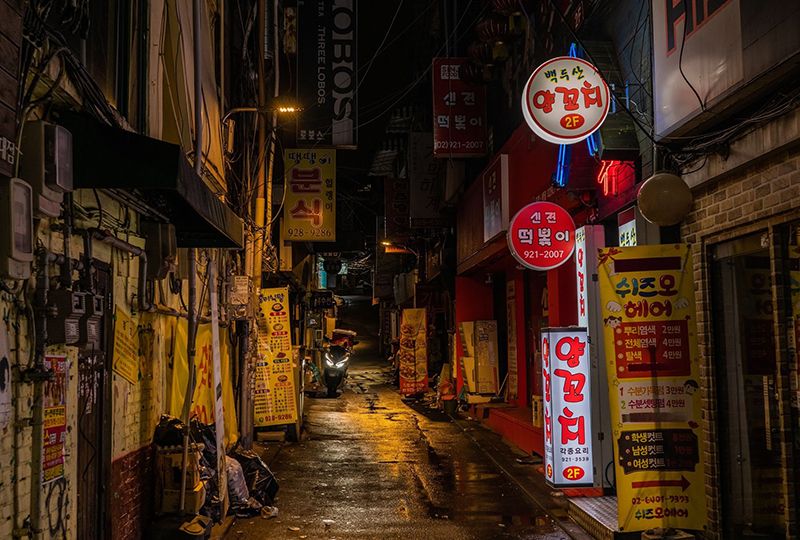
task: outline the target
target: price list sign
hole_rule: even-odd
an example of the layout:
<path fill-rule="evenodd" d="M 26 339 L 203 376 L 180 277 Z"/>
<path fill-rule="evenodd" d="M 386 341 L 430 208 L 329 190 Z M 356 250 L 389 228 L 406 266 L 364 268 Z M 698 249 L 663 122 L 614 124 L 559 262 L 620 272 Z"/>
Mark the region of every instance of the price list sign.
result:
<path fill-rule="evenodd" d="M 292 423 L 297 420 L 297 403 L 292 350 L 289 296 L 288 287 L 280 288 L 262 289 L 260 296 L 260 307 L 258 321 L 259 340 L 258 344 L 259 352 L 255 373 L 254 410 L 255 425 L 259 427 Z"/>
<path fill-rule="evenodd" d="M 705 526 L 706 515 L 700 420 L 699 363 L 696 341 L 696 320 L 691 260 L 688 245 L 677 244 L 606 248 L 598 250 L 598 272 L 602 310 L 615 457 L 619 529 L 626 531 L 638 531 L 657 527 L 701 530 Z"/>
<path fill-rule="evenodd" d="M 487 150 L 486 135 L 486 91 L 484 85 L 469 80 L 467 73 L 469 62 L 468 58 L 433 58 L 433 113 L 434 157 L 464 158 L 485 156 Z"/>

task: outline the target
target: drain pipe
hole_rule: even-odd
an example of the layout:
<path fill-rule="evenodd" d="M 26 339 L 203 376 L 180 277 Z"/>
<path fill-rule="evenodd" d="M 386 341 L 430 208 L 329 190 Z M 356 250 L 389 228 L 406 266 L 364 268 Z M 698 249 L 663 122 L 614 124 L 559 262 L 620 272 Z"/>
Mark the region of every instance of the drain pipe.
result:
<path fill-rule="evenodd" d="M 189 265 L 189 295 L 187 337 L 187 359 L 189 375 L 182 413 L 182 419 L 184 424 L 182 466 L 180 500 L 179 508 L 181 513 L 185 513 L 186 491 L 186 480 L 188 464 L 189 434 L 189 416 L 195 388 L 195 368 L 197 312 L 195 304 L 196 300 L 197 277 L 196 248 L 190 248 L 188 253 Z M 202 93 L 202 47 L 200 30 L 202 19 L 201 14 L 204 4 L 201 0 L 193 0 L 192 10 L 193 18 L 194 100 L 195 152 L 194 168 L 199 177 L 202 173 L 203 167 L 203 138 Z"/>

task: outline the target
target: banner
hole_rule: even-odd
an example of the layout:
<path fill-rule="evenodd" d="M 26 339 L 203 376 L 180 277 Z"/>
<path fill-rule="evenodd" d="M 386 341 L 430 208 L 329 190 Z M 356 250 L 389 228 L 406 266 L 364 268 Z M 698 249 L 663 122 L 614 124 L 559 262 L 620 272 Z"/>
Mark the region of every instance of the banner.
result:
<path fill-rule="evenodd" d="M 262 289 L 260 296 L 260 307 L 258 319 L 259 344 L 255 375 L 254 412 L 254 423 L 256 427 L 295 423 L 298 418 L 298 408 L 295 378 L 288 287 L 281 288 Z"/>
<path fill-rule="evenodd" d="M 403 309 L 400 330 L 399 364 L 400 368 L 400 393 L 404 395 L 411 395 L 427 390 L 428 384 L 427 369 L 428 365 L 427 342 L 427 329 L 426 310 L 423 308 Z"/>
<path fill-rule="evenodd" d="M 470 81 L 466 72 L 470 62 L 468 58 L 433 58 L 433 91 L 434 157 L 464 158 L 485 156 L 487 150 L 486 137 L 486 90 L 484 84 Z"/>
<path fill-rule="evenodd" d="M 132 384 L 137 384 L 139 376 L 139 349 L 137 339 L 138 331 L 138 323 L 122 309 L 116 306 L 114 321 L 114 336 L 112 369 L 116 373 Z"/>
<path fill-rule="evenodd" d="M 153 317 L 153 330 L 162 332 L 171 342 L 170 364 L 171 368 L 170 385 L 169 413 L 175 416 L 180 416 L 185 396 L 188 377 L 187 346 L 187 320 L 160 315 Z M 213 338 L 210 323 L 198 324 L 196 340 L 196 384 L 190 414 L 203 423 L 208 424 L 214 422 L 214 416 L 216 397 L 213 388 L 213 360 L 212 356 Z M 225 440 L 226 447 L 237 441 L 238 427 L 235 401 L 233 395 L 229 339 L 226 330 L 219 341 Z"/>
<path fill-rule="evenodd" d="M 44 383 L 43 409 L 42 468 L 42 483 L 46 484 L 64 476 L 65 451 L 67 427 L 66 416 L 66 399 L 69 365 L 67 358 L 62 355 L 46 355 L 44 361 L 45 368 L 52 374 L 52 378 Z"/>
<path fill-rule="evenodd" d="M 319 145 L 353 149 L 357 146 L 358 97 L 357 92 L 357 0 L 317 0 L 313 2 L 298 2 L 297 9 L 298 40 L 299 50 L 297 57 L 298 97 L 303 111 L 297 117 L 297 142 L 302 145 Z"/>
<path fill-rule="evenodd" d="M 285 194 L 283 228 L 283 238 L 288 241 L 307 242 L 305 241 L 332 242 L 336 241 L 336 151 L 331 149 L 287 149 L 284 154 L 285 186 Z"/>
<path fill-rule="evenodd" d="M 598 267 L 614 443 L 619 527 L 622 531 L 637 531 L 657 527 L 671 527 L 699 530 L 704 527 L 706 518 L 702 435 L 700 425 L 699 363 L 696 340 L 696 322 L 693 273 L 689 247 L 685 245 L 649 245 L 634 247 L 600 249 Z"/>
<path fill-rule="evenodd" d="M 507 332 L 507 374 L 506 401 L 512 401 L 517 399 L 518 395 L 518 364 L 517 341 L 516 308 L 516 284 L 513 278 L 509 278 L 506 284 L 506 310 Z"/>
<path fill-rule="evenodd" d="M 567 328 L 542 328 L 542 369 L 544 396 L 545 456 L 545 480 L 556 488 L 591 487 L 594 483 L 592 457 L 592 429 L 590 365 L 586 328 L 571 327 Z"/>

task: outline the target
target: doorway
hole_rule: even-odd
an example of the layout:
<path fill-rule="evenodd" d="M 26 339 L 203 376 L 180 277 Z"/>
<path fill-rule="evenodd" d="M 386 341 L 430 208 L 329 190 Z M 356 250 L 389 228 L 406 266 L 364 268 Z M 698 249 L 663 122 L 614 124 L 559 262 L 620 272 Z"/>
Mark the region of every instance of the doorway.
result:
<path fill-rule="evenodd" d="M 100 540 L 106 537 L 105 531 L 108 466 L 108 435 L 110 431 L 108 388 L 110 358 L 106 352 L 110 350 L 112 294 L 110 266 L 93 260 L 94 276 L 94 286 L 87 303 L 95 300 L 101 314 L 95 327 L 96 333 L 89 330 L 89 340 L 78 351 L 78 417 L 77 421 L 78 449 L 77 515 L 78 539 Z"/>
<path fill-rule="evenodd" d="M 718 392 L 717 399 L 718 414 L 720 479 L 723 508 L 724 537 L 753 538 L 782 537 L 784 532 L 785 487 L 783 481 L 780 429 L 778 382 L 778 353 L 775 334 L 775 312 L 769 238 L 764 232 L 716 246 L 713 252 L 713 288 L 715 343 L 715 369 Z"/>

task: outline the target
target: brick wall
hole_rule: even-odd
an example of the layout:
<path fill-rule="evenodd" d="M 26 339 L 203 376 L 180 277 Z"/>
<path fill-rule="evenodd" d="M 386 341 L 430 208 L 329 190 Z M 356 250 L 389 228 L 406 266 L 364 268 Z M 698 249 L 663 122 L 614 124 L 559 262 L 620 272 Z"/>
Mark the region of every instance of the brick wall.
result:
<path fill-rule="evenodd" d="M 685 241 L 692 244 L 692 248 L 698 317 L 698 343 L 701 360 L 701 383 L 704 389 L 703 406 L 705 445 L 706 486 L 710 537 L 720 538 L 720 506 L 718 438 L 715 372 L 714 365 L 713 320 L 710 283 L 710 262 L 707 255 L 708 249 L 713 244 L 766 229 L 772 225 L 800 219 L 800 150 L 793 148 L 751 165 L 740 171 L 721 179 L 703 184 L 694 190 L 694 208 L 682 226 L 682 234 Z M 789 495 L 786 502 L 787 531 L 792 530 L 797 519 L 794 508 L 793 485 L 789 484 L 786 491 Z M 790 433 L 784 432 L 784 456 L 791 457 Z M 781 410 L 782 426 L 791 426 L 790 410 Z M 784 394 L 788 391 L 788 377 L 777 381 L 778 391 Z M 781 336 L 783 328 L 781 324 L 776 329 L 776 336 Z M 776 283 L 779 276 L 772 275 Z"/>
<path fill-rule="evenodd" d="M 154 496 L 153 457 L 153 451 L 152 446 L 148 445 L 130 453 L 112 462 L 111 473 L 111 483 L 112 489 L 110 514 L 111 540 L 136 540 L 147 537 L 145 527 L 152 521 Z"/>

